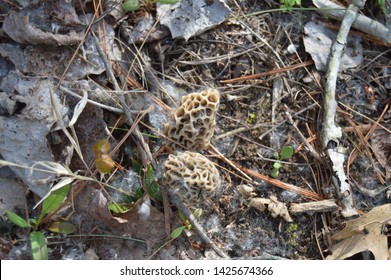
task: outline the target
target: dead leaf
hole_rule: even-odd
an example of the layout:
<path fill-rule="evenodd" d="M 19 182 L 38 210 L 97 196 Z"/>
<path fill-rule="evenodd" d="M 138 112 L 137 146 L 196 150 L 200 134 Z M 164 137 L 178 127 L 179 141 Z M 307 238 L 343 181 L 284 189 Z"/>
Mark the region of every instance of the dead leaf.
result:
<path fill-rule="evenodd" d="M 17 213 L 25 208 L 27 204 L 25 192 L 25 189 L 22 183 L 15 175 L 10 168 L 6 167 L 0 167 L 0 192 L 1 196 L 0 203 L 0 217 L 3 218 L 6 216 L 4 210 L 9 210 Z"/>
<path fill-rule="evenodd" d="M 292 218 L 290 216 L 287 206 L 282 202 L 278 201 L 276 197 L 274 196 L 270 196 L 270 199 L 264 198 L 254 198 L 250 199 L 249 206 L 254 208 L 262 212 L 266 209 L 270 212 L 272 217 L 275 218 L 279 216 L 283 218 L 285 221 L 289 222 L 293 222 Z"/>
<path fill-rule="evenodd" d="M 205 5 L 205 0 L 182 0 L 176 4 L 168 5 L 158 4 L 157 10 L 161 23 L 169 28 L 173 38 L 183 38 L 186 40 L 193 36 L 198 35 L 209 29 L 213 28 L 227 19 L 230 14 L 230 10 L 223 0 L 216 0 L 210 5 Z"/>
<path fill-rule="evenodd" d="M 3 28 L 4 32 L 8 34 L 11 38 L 17 42 L 22 43 L 29 43 L 34 45 L 38 44 L 51 45 L 70 45 L 78 43 L 82 40 L 83 36 L 83 32 L 77 33 L 72 29 L 68 34 L 54 34 L 50 32 L 46 32 L 30 24 L 29 16 L 20 14 L 13 11 L 5 18 L 3 24 Z"/>
<path fill-rule="evenodd" d="M 387 237 L 382 231 L 385 224 L 391 222 L 391 204 L 387 204 L 375 208 L 361 217 L 346 223 L 346 227 L 331 238 L 334 240 L 343 240 L 329 248 L 332 254 L 326 258 L 328 259 L 345 259 L 355 254 L 368 250 L 372 252 L 376 260 L 387 260 L 389 257 L 389 251 Z"/>
<path fill-rule="evenodd" d="M 85 251 L 84 256 L 84 258 L 82 259 L 87 260 L 99 260 L 99 258 L 94 249 L 93 248 L 89 248 Z"/>
<path fill-rule="evenodd" d="M 310 54 L 315 63 L 316 69 L 320 71 L 325 71 L 328 61 L 330 54 L 331 47 L 332 43 L 335 40 L 337 33 L 327 28 L 320 24 L 313 22 L 309 22 L 305 25 L 304 29 L 307 36 L 304 37 L 304 43 L 306 51 Z M 362 63 L 363 57 L 363 49 L 360 38 L 349 36 L 347 46 L 344 54 L 341 60 L 340 69 L 345 70 L 351 68 L 356 67 Z"/>
<path fill-rule="evenodd" d="M 153 207 L 147 202 L 140 203 L 125 213 L 113 216 L 109 210 L 107 204 L 107 200 L 102 193 L 97 184 L 94 189 L 94 183 L 89 182 L 89 187 L 84 186 L 82 191 L 75 197 L 75 205 L 78 212 L 92 218 L 96 221 L 104 222 L 110 231 L 114 232 L 118 235 L 124 235 L 143 240 L 145 240 L 150 250 L 163 242 L 166 236 L 164 228 L 164 215 L 154 207 Z M 92 225 L 96 226 L 96 222 L 92 223 Z"/>
<path fill-rule="evenodd" d="M 14 101 L 20 111 L 16 114 L 17 110 L 9 116 L 0 116 L 0 133 L 1 137 L 0 146 L 0 154 L 4 160 L 24 166 L 31 166 L 38 161 L 52 161 L 53 159 L 51 151 L 48 146 L 46 136 L 52 130 L 56 120 L 51 111 L 52 105 L 50 97 L 50 91 L 52 84 L 50 80 L 41 78 L 24 76 L 16 71 L 10 71 L 6 77 L 4 77 L 0 85 L 0 90 L 5 92 L 9 99 Z M 15 174 L 23 180 L 35 194 L 42 197 L 47 193 L 55 178 L 55 174 L 37 171 L 32 172 L 27 169 L 22 169 L 12 166 L 11 168 Z M 54 101 L 60 114 L 67 121 L 68 108 L 62 104 L 59 97 L 55 94 Z"/>

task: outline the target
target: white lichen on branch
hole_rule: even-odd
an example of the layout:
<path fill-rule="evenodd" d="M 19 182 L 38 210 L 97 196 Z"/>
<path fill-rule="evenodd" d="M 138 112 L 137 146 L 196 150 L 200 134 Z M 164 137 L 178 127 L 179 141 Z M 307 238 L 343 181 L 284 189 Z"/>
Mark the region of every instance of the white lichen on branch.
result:
<path fill-rule="evenodd" d="M 333 180 L 337 190 L 342 207 L 342 215 L 345 217 L 350 217 L 358 214 L 354 206 L 353 199 L 349 183 L 344 170 L 344 160 L 345 162 L 344 148 L 339 144 L 339 140 L 342 136 L 342 129 L 335 124 L 335 117 L 337 105 L 336 98 L 336 86 L 341 58 L 346 47 L 348 33 L 357 16 L 359 8 L 363 7 L 366 1 L 357 0 L 347 9 L 335 42 L 332 47 L 329 65 L 326 75 L 326 81 L 324 101 L 324 107 L 323 130 L 322 136 L 323 140 L 323 144 L 326 149 L 327 154 L 332 162 Z"/>

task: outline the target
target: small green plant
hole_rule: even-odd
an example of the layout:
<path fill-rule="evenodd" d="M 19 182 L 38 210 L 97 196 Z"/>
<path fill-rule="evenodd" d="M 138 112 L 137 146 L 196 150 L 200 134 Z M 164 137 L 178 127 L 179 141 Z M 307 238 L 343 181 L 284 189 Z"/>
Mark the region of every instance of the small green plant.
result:
<path fill-rule="evenodd" d="M 123 10 L 126 12 L 133 12 L 140 8 L 141 7 L 140 2 L 139 0 L 125 0 L 123 4 L 122 5 Z M 179 2 L 181 0 L 146 0 L 145 2 L 145 6 L 148 7 L 155 3 L 166 4 L 175 4 Z"/>
<path fill-rule="evenodd" d="M 292 11 L 294 6 L 296 6 L 300 7 L 301 5 L 301 0 L 280 0 L 280 8 L 285 12 L 287 12 Z"/>
<path fill-rule="evenodd" d="M 293 148 L 290 146 L 285 146 L 283 147 L 282 148 L 280 154 L 277 152 L 275 152 L 274 156 L 277 160 L 273 165 L 273 169 L 270 174 L 270 175 L 272 178 L 276 178 L 278 176 L 280 168 L 281 168 L 281 161 L 291 158 L 294 152 Z"/>
<path fill-rule="evenodd" d="M 133 197 L 136 202 L 139 199 L 143 196 L 144 192 L 143 190 L 146 190 L 149 196 L 154 199 L 160 202 L 162 202 L 162 197 L 161 190 L 157 182 L 155 173 L 151 164 L 144 168 L 143 169 L 139 162 L 135 161 L 137 160 L 132 159 L 131 162 L 133 170 L 138 173 L 138 174 L 143 180 L 143 182 L 144 188 L 140 187 L 135 189 L 135 192 Z"/>
<path fill-rule="evenodd" d="M 154 252 L 148 259 L 152 259 L 161 249 L 169 243 L 177 238 L 182 234 L 185 229 L 190 231 L 193 227 L 181 211 L 178 211 L 178 216 L 182 222 L 183 225 L 176 228 L 172 230 L 171 235 L 170 233 L 171 238 L 167 241 Z M 197 208 L 193 213 L 194 218 L 198 221 L 202 214 L 202 210 L 201 208 Z"/>
<path fill-rule="evenodd" d="M 386 0 L 375 0 L 375 3 L 377 7 L 381 9 L 385 16 L 387 15 L 386 2 Z"/>
<path fill-rule="evenodd" d="M 294 223 L 293 223 L 291 224 L 290 224 L 287 230 L 288 239 L 288 243 L 294 247 L 295 247 L 299 244 L 297 242 L 298 236 L 303 232 L 299 231 L 298 230 L 298 225 Z"/>
<path fill-rule="evenodd" d="M 183 214 L 184 213 L 180 212 L 179 211 L 178 216 L 182 222 L 183 225 L 176 228 L 171 232 L 171 235 L 172 239 L 175 239 L 179 237 L 185 229 L 190 230 L 192 229 L 192 225 L 190 223 Z M 201 208 L 197 208 L 193 213 L 194 218 L 198 221 L 202 214 L 202 210 Z"/>
<path fill-rule="evenodd" d="M 250 124 L 254 124 L 256 123 L 257 115 L 256 113 L 248 113 L 248 116 L 246 120 L 246 123 Z"/>
<path fill-rule="evenodd" d="M 40 229 L 44 221 L 44 217 L 48 214 L 53 213 L 61 204 L 67 196 L 70 186 L 68 185 L 54 191 L 43 201 L 41 212 L 38 219 L 30 218 L 26 220 L 11 211 L 5 210 L 6 215 L 10 221 L 19 227 L 24 228 L 31 228 L 30 239 L 33 259 L 38 260 L 43 260 L 48 259 L 48 253 L 46 240 L 45 236 L 44 231 Z M 50 225 L 44 229 L 55 233 L 68 234 L 75 232 L 75 226 L 69 222 L 63 221 L 57 221 L 50 224 Z"/>
<path fill-rule="evenodd" d="M 132 194 L 122 193 L 121 198 L 121 202 L 119 202 L 112 200 L 108 203 L 108 207 L 111 212 L 116 213 L 125 213 L 129 211 L 139 199 L 143 198 L 146 191 L 151 199 L 155 201 L 162 202 L 162 195 L 161 190 L 156 179 L 156 175 L 151 164 L 147 165 L 144 169 L 142 166 L 137 160 L 131 159 L 131 164 L 132 168 L 137 174 L 141 179 L 142 186 L 136 185 L 133 189 Z"/>

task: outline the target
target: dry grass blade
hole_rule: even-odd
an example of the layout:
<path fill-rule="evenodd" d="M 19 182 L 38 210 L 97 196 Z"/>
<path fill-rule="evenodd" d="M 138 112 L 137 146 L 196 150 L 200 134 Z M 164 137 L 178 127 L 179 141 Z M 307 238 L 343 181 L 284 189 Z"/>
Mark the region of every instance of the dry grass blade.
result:
<path fill-rule="evenodd" d="M 294 185 L 283 182 L 277 179 L 274 179 L 254 171 L 238 165 L 239 164 L 235 164 L 238 168 L 250 175 L 258 179 L 260 179 L 269 183 L 277 187 L 290 191 L 297 193 L 311 200 L 317 201 L 322 200 L 326 199 L 325 198 L 311 191 L 306 190 L 300 187 L 294 186 Z"/>
<path fill-rule="evenodd" d="M 301 63 L 299 63 L 295 65 L 282 68 L 278 69 L 276 69 L 264 72 L 246 76 L 241 77 L 232 79 L 225 80 L 219 81 L 222 83 L 226 83 L 224 84 L 231 83 L 235 83 L 248 80 L 255 79 L 265 76 L 270 75 L 274 75 L 276 74 L 285 72 L 304 67 L 311 65 L 314 63 L 312 60 Z"/>

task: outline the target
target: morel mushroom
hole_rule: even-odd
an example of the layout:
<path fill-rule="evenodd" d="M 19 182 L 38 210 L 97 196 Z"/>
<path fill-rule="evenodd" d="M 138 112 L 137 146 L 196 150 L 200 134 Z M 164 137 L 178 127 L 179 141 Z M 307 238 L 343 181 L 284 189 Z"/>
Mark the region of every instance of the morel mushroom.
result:
<path fill-rule="evenodd" d="M 170 123 L 165 125 L 163 134 L 168 138 L 170 146 L 175 149 L 184 149 L 194 151 L 205 149 L 210 145 L 210 140 L 214 133 L 216 113 L 219 103 L 219 94 L 217 90 L 213 89 L 209 89 L 204 91 L 192 93 L 181 98 L 180 105 L 172 115 Z"/>
<path fill-rule="evenodd" d="M 213 198 L 220 190 L 221 181 L 219 173 L 216 167 L 211 161 L 201 154 L 187 151 L 183 153 L 177 153 L 177 155 L 170 155 L 164 165 L 164 170 L 163 181 L 168 189 L 170 191 L 180 197 L 184 203 L 191 204 L 198 204 L 203 202 L 207 199 Z"/>

